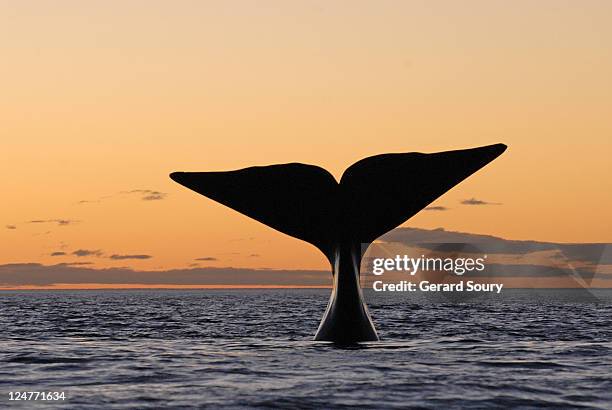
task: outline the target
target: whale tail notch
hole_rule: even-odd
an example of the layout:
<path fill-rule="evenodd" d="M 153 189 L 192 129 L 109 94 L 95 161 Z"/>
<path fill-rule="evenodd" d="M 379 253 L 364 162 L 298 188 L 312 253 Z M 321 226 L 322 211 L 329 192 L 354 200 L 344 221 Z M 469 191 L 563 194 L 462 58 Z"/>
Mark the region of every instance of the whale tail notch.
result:
<path fill-rule="evenodd" d="M 503 153 L 506 147 L 503 143 L 475 148 L 426 154 L 416 153 L 382 154 L 360 160 L 347 169 L 338 183 L 330 173 L 320 167 L 298 163 L 251 167 L 233 171 L 219 172 L 174 172 L 170 176 L 173 180 L 190 189 L 284 233 L 315 245 L 332 261 L 337 242 L 370 243 L 380 236 L 403 223 L 443 194 Z"/>

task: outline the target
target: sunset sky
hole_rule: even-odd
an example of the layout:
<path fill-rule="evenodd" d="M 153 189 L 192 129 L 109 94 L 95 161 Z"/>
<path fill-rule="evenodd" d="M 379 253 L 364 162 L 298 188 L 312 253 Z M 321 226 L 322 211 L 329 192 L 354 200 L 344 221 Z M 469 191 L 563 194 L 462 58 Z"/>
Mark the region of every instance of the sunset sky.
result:
<path fill-rule="evenodd" d="M 404 226 L 487 234 L 505 238 L 551 242 L 612 242 L 612 75 L 612 2 L 606 1 L 216 1 L 0 1 L 0 135 L 1 141 L 0 264 L 23 263 L 57 264 L 79 262 L 94 268 L 124 267 L 146 270 L 182 269 L 199 266 L 312 270 L 328 269 L 327 262 L 315 247 L 286 236 L 180 186 L 168 178 L 169 172 L 227 170 L 274 163 L 301 162 L 320 165 L 338 178 L 349 165 L 364 157 L 387 152 L 434 152 L 503 142 L 510 148 L 499 158 L 432 204 L 446 209 L 422 211 Z"/>

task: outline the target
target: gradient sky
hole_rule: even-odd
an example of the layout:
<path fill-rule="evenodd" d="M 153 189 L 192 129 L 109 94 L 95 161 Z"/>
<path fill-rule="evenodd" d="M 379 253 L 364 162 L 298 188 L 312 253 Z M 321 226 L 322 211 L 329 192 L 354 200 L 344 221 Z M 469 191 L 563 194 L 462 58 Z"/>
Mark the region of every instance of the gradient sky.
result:
<path fill-rule="evenodd" d="M 448 229 L 510 238 L 558 242 L 610 242 L 612 198 L 612 119 L 612 1 L 471 1 L 467 2 L 391 1 L 87 1 L 0 1 L 0 134 L 1 142 L 0 263 L 35 262 L 46 264 L 88 260 L 95 267 L 130 267 L 140 269 L 182 269 L 191 265 L 250 268 L 327 269 L 327 262 L 314 247 L 279 233 L 177 185 L 166 176 L 172 171 L 229 170 L 248 166 L 297 161 L 321 165 L 339 178 L 345 167 L 366 156 L 388 152 L 430 152 L 504 142 L 510 147 L 501 157 L 436 201 L 446 211 L 422 211 L 405 226 Z M 501 205 L 463 205 L 461 201 L 472 199 Z M 77 257 L 78 249 L 91 252 Z"/>

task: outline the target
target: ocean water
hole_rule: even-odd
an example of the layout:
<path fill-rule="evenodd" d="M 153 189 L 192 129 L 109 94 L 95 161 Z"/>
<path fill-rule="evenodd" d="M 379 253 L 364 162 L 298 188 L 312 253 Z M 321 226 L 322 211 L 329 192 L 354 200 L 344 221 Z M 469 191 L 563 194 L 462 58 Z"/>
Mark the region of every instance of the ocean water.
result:
<path fill-rule="evenodd" d="M 311 341 L 330 295 L 328 290 L 128 290 L 124 291 L 0 291 L 0 408 L 67 408 L 90 409 L 137 408 L 436 408 L 612 408 L 612 292 L 598 291 L 594 297 L 582 291 L 504 290 L 500 296 L 473 300 L 433 299 L 412 294 L 368 295 L 370 311 L 382 341 L 347 347 Z M 65 392 L 65 401 L 8 401 L 10 391 Z"/>

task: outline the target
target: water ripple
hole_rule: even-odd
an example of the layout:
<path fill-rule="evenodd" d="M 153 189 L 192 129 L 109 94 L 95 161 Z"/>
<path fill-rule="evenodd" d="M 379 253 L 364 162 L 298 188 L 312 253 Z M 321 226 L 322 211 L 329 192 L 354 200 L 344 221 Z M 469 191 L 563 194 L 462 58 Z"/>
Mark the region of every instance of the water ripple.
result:
<path fill-rule="evenodd" d="M 536 303 L 525 303 L 525 295 L 509 293 L 504 299 L 482 303 L 429 303 L 402 297 L 370 301 L 370 311 L 381 335 L 381 342 L 344 346 L 311 340 L 327 302 L 327 290 L 262 290 L 254 291 L 124 291 L 0 292 L 0 399 L 6 405 L 9 391 L 66 391 L 65 403 L 37 402 L 37 407 L 110 409 L 175 407 L 248 408 L 449 408 L 612 408 L 612 292 L 595 304 L 550 298 Z M 27 402 L 11 402 L 11 406 L 31 407 Z"/>

